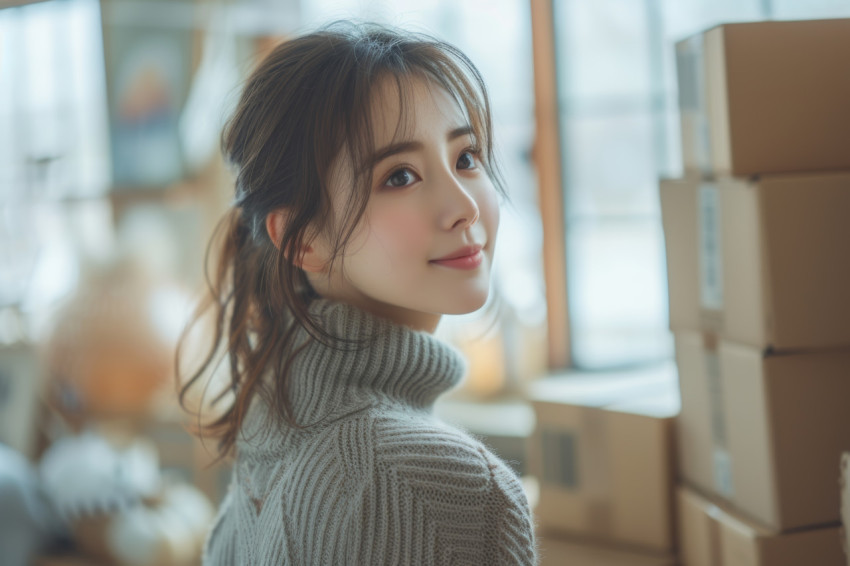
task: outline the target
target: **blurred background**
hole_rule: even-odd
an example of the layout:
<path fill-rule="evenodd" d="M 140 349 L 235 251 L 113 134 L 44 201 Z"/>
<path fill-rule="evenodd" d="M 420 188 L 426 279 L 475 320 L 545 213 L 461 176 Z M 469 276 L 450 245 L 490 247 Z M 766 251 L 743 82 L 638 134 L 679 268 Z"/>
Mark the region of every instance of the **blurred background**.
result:
<path fill-rule="evenodd" d="M 201 534 L 229 479 L 226 461 L 211 465 L 213 447 L 190 437 L 174 394 L 173 349 L 202 287 L 204 246 L 233 195 L 233 180 L 218 151 L 218 135 L 252 66 L 276 43 L 331 20 L 351 18 L 389 23 L 433 34 L 462 48 L 482 71 L 492 96 L 497 144 L 512 202 L 503 211 L 493 284 L 500 301 L 496 322 L 480 315 L 446 318 L 438 332 L 466 353 L 471 367 L 464 384 L 437 405 L 441 415 L 481 437 L 527 478 L 525 440 L 534 429 L 535 415 L 525 393 L 534 382 L 576 378 L 650 379 L 675 373 L 673 336 L 669 329 L 667 273 L 657 180 L 683 175 L 675 42 L 723 22 L 849 17 L 850 2 L 835 0 L 229 0 L 50 0 L 38 2 L 0 1 L 0 442 L 24 458 L 20 469 L 33 474 L 49 447 L 87 431 L 99 433 L 74 449 L 100 455 L 97 438 L 107 438 L 117 460 L 169 472 L 172 484 L 196 487 L 194 527 Z M 190 563 L 202 535 L 187 530 L 183 559 Z M 70 538 L 97 540 L 103 524 L 87 524 Z M 91 555 L 118 563 L 143 563 L 141 558 L 115 558 L 115 552 L 102 548 Z M 179 563 L 175 541 L 150 563 Z M 135 491 L 142 499 L 152 497 L 141 471 Z M 157 503 L 163 510 L 171 501 L 159 492 Z"/>

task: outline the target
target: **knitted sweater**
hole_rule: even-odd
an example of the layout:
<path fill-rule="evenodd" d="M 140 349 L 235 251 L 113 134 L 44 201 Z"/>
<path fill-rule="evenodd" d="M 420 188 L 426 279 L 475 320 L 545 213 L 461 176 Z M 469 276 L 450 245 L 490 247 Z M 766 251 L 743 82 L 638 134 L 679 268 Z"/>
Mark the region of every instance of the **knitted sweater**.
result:
<path fill-rule="evenodd" d="M 359 352 L 340 352 L 313 340 L 296 358 L 290 376 L 290 395 L 297 423 L 308 425 L 304 430 L 266 422 L 269 409 L 257 396 L 246 416 L 237 449 L 231 484 L 205 546 L 203 565 L 482 565 L 532 565 L 537 564 L 533 517 L 516 474 L 474 437 L 437 419 L 431 411 L 436 397 L 457 385 L 465 369 L 460 353 L 431 335 L 385 321 L 349 305 L 319 299 L 310 308 L 335 336 L 364 337 L 379 329 L 383 333 L 375 344 Z"/>

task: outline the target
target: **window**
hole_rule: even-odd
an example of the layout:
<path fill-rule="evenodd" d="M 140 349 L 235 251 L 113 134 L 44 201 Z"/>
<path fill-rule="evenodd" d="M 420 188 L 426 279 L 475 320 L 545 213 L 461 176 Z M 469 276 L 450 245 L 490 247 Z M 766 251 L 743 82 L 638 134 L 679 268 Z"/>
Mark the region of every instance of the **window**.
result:
<path fill-rule="evenodd" d="M 679 39 L 721 22 L 763 19 L 772 16 L 771 1 L 730 2 L 651 0 L 552 1 L 566 247 L 566 263 L 571 362 L 576 368 L 593 370 L 644 364 L 672 357 L 673 346 L 668 327 L 665 260 L 657 186 L 658 178 L 682 175 L 673 44 Z M 800 16 L 800 2 L 775 2 L 775 10 L 790 13 Z M 810 10 L 822 13 L 839 9 L 837 2 L 821 2 Z"/>
<path fill-rule="evenodd" d="M 107 250 L 111 235 L 111 211 L 105 196 L 110 180 L 110 170 L 104 156 L 109 154 L 99 4 L 96 0 L 70 0 L 39 3 L 0 10 L 0 242 L 0 344 L 34 338 L 54 303 L 72 289 L 77 278 L 80 254 L 92 259 Z"/>

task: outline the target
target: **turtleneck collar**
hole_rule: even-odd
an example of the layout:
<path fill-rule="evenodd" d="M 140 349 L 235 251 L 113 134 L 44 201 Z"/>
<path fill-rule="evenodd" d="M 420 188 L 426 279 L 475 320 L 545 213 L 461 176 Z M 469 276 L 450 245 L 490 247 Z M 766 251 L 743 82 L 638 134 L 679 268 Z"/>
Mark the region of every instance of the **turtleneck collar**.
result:
<path fill-rule="evenodd" d="M 456 349 L 428 333 L 412 329 L 375 316 L 349 304 L 316 298 L 310 306 L 310 312 L 321 327 L 332 335 L 362 341 L 373 339 L 359 346 L 342 344 L 342 349 L 326 345 L 308 336 L 305 330 L 300 328 L 296 344 L 307 343 L 296 356 L 289 373 L 289 396 L 296 421 L 306 427 L 320 426 L 344 415 L 384 401 L 402 405 L 409 409 L 430 411 L 437 397 L 456 386 L 466 370 L 463 358 Z M 243 430 L 248 437 L 257 432 L 262 436 L 267 408 L 257 395 L 244 423 Z"/>

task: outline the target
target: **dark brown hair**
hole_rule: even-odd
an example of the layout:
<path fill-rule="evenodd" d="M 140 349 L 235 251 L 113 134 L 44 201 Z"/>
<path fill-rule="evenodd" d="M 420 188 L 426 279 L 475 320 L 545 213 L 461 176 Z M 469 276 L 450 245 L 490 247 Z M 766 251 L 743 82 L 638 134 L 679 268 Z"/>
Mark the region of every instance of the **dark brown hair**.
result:
<path fill-rule="evenodd" d="M 347 242 L 366 209 L 372 181 L 368 158 L 374 153 L 370 108 L 380 80 L 395 81 L 403 116 L 395 135 L 416 110 L 408 106 L 412 79 L 424 79 L 449 91 L 465 114 L 481 152 L 482 165 L 503 198 L 507 195 L 493 155 L 491 113 L 486 89 L 479 71 L 459 49 L 433 37 L 399 31 L 385 26 L 338 22 L 276 46 L 249 76 L 236 109 L 222 133 L 222 152 L 236 171 L 235 202 L 218 227 L 207 251 L 206 274 L 210 293 L 192 321 L 195 325 L 211 308 L 215 323 L 211 347 L 195 372 L 186 379 L 178 378 L 180 403 L 186 409 L 186 392 L 215 367 L 220 353 L 228 360 L 230 377 L 227 389 L 215 396 L 214 404 L 231 397 L 229 407 L 209 423 L 196 425 L 195 431 L 218 437 L 219 454 L 226 457 L 233 448 L 245 414 L 255 394 L 265 398 L 283 421 L 296 428 L 287 393 L 288 371 L 302 344 L 294 344 L 297 329 L 304 328 L 312 338 L 337 347 L 345 347 L 346 337 L 331 336 L 310 317 L 309 304 L 317 297 L 302 270 L 288 261 L 308 240 L 314 228 L 331 236 L 334 259 L 344 253 Z M 344 154 L 355 166 L 344 218 L 334 218 L 330 201 L 329 184 L 332 165 Z M 278 250 L 268 235 L 264 223 L 269 212 L 286 208 L 288 220 Z M 271 385 L 261 377 L 270 369 L 276 377 Z M 217 263 L 210 266 L 210 255 L 217 250 Z"/>

